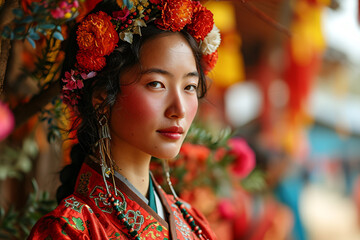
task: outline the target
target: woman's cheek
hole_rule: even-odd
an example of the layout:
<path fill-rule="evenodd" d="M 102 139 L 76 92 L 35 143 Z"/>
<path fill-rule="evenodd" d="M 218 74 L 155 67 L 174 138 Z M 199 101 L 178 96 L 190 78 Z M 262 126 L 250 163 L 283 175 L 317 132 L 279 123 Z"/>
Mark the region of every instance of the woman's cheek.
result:
<path fill-rule="evenodd" d="M 198 108 L 198 100 L 196 97 L 196 99 L 191 101 L 189 105 L 190 106 L 188 112 L 189 110 L 189 115 L 188 113 L 190 120 L 189 118 L 190 122 L 189 125 L 191 124 L 193 120 L 196 115 Z"/>
<path fill-rule="evenodd" d="M 158 114 L 163 103 L 159 102 L 159 100 L 146 94 L 147 93 L 139 92 L 133 92 L 131 96 L 127 101 L 128 105 L 127 104 L 128 112 L 132 112 L 132 115 L 138 115 L 140 119 L 144 120 L 153 118 L 154 114 Z"/>

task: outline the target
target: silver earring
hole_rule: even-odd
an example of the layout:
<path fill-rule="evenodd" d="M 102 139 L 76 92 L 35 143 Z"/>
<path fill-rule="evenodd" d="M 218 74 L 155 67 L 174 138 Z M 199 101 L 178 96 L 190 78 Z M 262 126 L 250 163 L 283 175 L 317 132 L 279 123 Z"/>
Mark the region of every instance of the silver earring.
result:
<path fill-rule="evenodd" d="M 110 150 L 110 142 L 111 138 L 108 123 L 107 117 L 103 114 L 98 121 L 100 126 L 99 133 L 99 139 L 98 144 L 101 161 L 101 166 L 102 174 L 106 189 L 108 194 L 111 194 L 109 187 L 107 183 L 106 178 L 109 178 L 111 174 L 114 187 L 115 194 L 117 197 L 117 189 L 115 184 L 114 173 L 114 163 L 111 157 Z"/>

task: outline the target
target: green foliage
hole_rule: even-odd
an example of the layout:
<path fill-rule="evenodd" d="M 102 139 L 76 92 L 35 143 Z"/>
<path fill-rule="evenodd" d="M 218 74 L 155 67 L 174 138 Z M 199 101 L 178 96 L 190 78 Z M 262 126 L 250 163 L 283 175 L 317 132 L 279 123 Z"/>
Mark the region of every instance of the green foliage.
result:
<path fill-rule="evenodd" d="M 33 138 L 26 138 L 21 147 L 16 147 L 8 145 L 4 143 L 0 145 L 0 180 L 5 179 L 9 177 L 14 177 L 19 178 L 23 176 L 23 174 L 29 172 L 31 169 L 32 163 L 32 159 L 34 159 L 38 153 L 38 146 Z"/>
<path fill-rule="evenodd" d="M 39 192 L 38 186 L 35 180 L 33 180 L 32 183 L 34 190 L 34 192 L 30 194 L 28 199 L 25 205 L 22 209 L 17 210 L 13 207 L 11 207 L 6 211 L 2 208 L 0 208 L 0 239 L 25 239 L 29 234 L 32 228 L 39 218 L 51 211 L 56 207 L 56 202 L 49 199 L 49 194 L 46 192 Z"/>
<path fill-rule="evenodd" d="M 194 123 L 190 128 L 186 137 L 185 142 L 189 142 L 193 144 L 198 144 L 206 146 L 210 149 L 214 150 L 219 148 L 220 147 L 226 147 L 227 145 L 227 141 L 232 137 L 232 133 L 231 128 L 226 128 L 219 131 L 221 132 L 215 133 L 215 134 L 206 129 L 206 127 L 202 126 L 199 124 Z"/>
<path fill-rule="evenodd" d="M 265 180 L 265 176 L 264 172 L 258 169 L 255 169 L 255 170 L 251 172 L 247 178 L 243 179 L 242 183 L 241 181 L 242 186 L 246 191 L 253 192 L 259 192 L 263 190 L 267 187 L 267 184 Z"/>
<path fill-rule="evenodd" d="M 5 26 L 1 34 L 2 38 L 7 38 L 13 40 L 21 40 L 26 39 L 31 45 L 34 49 L 36 46 L 35 41 L 40 39 L 40 34 L 45 36 L 49 35 L 61 41 L 65 40 L 61 32 L 61 25 L 65 23 L 74 19 L 78 14 L 76 11 L 71 18 L 67 18 L 55 19 L 51 14 L 52 6 L 56 7 L 57 1 L 52 1 L 46 1 L 47 4 L 43 4 L 42 2 L 32 2 L 28 8 L 27 12 L 21 8 L 17 8 L 13 10 L 14 20 L 9 25 Z"/>
<path fill-rule="evenodd" d="M 43 109 L 40 115 L 40 120 L 47 123 L 48 125 L 48 129 L 47 138 L 48 142 L 52 143 L 57 141 L 61 139 L 61 132 L 64 128 L 63 123 L 61 119 L 64 114 L 64 109 L 60 97 L 56 97 L 51 103 L 51 105 L 47 108 Z"/>

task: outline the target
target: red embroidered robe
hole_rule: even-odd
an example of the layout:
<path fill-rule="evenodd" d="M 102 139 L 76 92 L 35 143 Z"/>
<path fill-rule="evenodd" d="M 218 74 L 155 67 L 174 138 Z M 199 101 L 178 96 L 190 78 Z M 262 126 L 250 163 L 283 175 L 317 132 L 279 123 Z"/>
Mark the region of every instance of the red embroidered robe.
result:
<path fill-rule="evenodd" d="M 38 221 L 32 230 L 28 239 L 118 239 L 131 239 L 127 228 L 116 218 L 115 211 L 110 204 L 105 201 L 106 191 L 102 176 L 100 173 L 100 168 L 90 161 L 84 163 L 79 173 L 75 187 L 74 193 L 63 200 L 56 209 L 43 217 Z M 118 189 L 118 198 L 121 202 L 120 206 L 124 212 L 128 221 L 138 232 L 141 240 L 150 239 L 173 240 L 186 240 L 199 239 L 192 230 L 175 203 L 173 196 L 165 194 L 159 185 L 155 183 L 155 189 L 164 207 L 166 222 L 160 217 L 124 183 L 116 178 L 116 185 Z M 202 230 L 204 235 L 211 240 L 216 238 L 203 215 L 194 209 L 190 205 L 185 204 L 189 213 L 194 217 L 196 223 Z M 113 186 L 108 183 L 112 191 L 113 193 Z"/>

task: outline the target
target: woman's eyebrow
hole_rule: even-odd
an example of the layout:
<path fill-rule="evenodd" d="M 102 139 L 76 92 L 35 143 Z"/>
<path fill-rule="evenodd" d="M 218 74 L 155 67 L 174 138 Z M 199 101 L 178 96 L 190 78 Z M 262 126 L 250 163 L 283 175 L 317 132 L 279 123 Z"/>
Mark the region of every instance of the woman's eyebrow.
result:
<path fill-rule="evenodd" d="M 191 77 L 199 77 L 199 73 L 196 71 L 192 72 L 190 72 L 184 75 L 184 78 Z"/>
<path fill-rule="evenodd" d="M 141 75 L 144 75 L 153 73 L 157 73 L 162 75 L 166 75 L 172 77 L 173 77 L 173 74 L 165 70 L 157 68 L 148 68 L 150 69 L 146 69 L 141 72 Z"/>
<path fill-rule="evenodd" d="M 148 68 L 150 69 L 146 69 L 141 72 L 141 75 L 144 75 L 153 73 L 157 73 L 162 75 L 166 75 L 172 77 L 174 77 L 175 76 L 171 73 L 165 70 L 158 68 Z M 199 77 L 199 73 L 196 71 L 192 71 L 194 72 L 190 72 L 184 75 L 183 78 L 194 77 Z"/>

